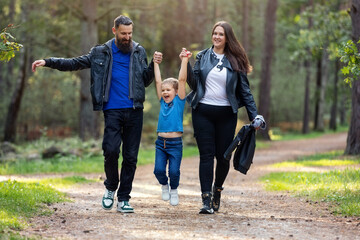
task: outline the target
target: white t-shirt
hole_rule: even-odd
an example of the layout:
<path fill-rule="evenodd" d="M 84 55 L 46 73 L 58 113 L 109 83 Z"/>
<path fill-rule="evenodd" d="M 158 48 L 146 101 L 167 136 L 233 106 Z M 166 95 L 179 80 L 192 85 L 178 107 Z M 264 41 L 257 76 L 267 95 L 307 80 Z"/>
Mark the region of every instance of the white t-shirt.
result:
<path fill-rule="evenodd" d="M 205 93 L 204 97 L 200 100 L 201 103 L 218 106 L 230 106 L 226 92 L 226 86 L 227 70 L 223 65 L 223 61 L 224 54 L 217 54 L 213 52 L 217 57 L 219 60 L 218 64 L 210 71 L 206 79 L 205 88 Z"/>

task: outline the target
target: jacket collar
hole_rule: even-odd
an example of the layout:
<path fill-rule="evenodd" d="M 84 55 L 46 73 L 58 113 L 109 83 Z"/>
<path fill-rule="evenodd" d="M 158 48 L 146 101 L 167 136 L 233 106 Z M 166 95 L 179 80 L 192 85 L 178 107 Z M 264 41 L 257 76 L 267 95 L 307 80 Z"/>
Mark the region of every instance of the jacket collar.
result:
<path fill-rule="evenodd" d="M 225 53 L 222 62 L 223 60 L 223 66 L 227 68 L 232 71 L 233 70 L 229 61 L 227 57 L 226 58 L 226 54 Z M 210 53 L 211 62 L 213 62 L 215 60 L 217 64 L 218 60 L 217 57 L 213 50 L 213 45 L 211 48 L 210 47 L 208 52 Z"/>

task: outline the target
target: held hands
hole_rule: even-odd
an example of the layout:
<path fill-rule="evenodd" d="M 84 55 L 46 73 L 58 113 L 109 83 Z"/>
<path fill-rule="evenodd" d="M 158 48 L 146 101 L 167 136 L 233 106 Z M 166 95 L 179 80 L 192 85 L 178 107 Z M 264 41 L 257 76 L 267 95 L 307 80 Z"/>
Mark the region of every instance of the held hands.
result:
<path fill-rule="evenodd" d="M 182 48 L 182 50 L 180 54 L 179 53 L 179 57 L 182 61 L 184 59 L 182 58 L 187 58 L 188 61 L 191 57 L 192 55 L 192 53 L 185 48 Z"/>
<path fill-rule="evenodd" d="M 32 65 L 32 71 L 35 72 L 37 67 L 40 67 L 45 66 L 45 60 L 37 60 L 33 62 Z"/>
<path fill-rule="evenodd" d="M 153 57 L 153 62 L 159 64 L 162 62 L 162 53 L 160 52 L 155 51 Z"/>

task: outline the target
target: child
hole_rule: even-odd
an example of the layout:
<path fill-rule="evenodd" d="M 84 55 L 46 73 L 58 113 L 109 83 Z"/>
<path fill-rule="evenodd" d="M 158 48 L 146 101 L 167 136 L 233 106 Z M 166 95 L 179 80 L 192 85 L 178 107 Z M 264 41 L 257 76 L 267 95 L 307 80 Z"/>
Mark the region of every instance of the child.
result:
<path fill-rule="evenodd" d="M 183 48 L 179 56 L 182 60 L 178 80 L 174 78 L 168 78 L 163 81 L 161 79 L 160 69 L 158 64 L 154 62 L 154 69 L 157 95 L 160 101 L 160 110 L 157 131 L 158 137 L 155 143 L 156 147 L 154 173 L 157 179 L 162 186 L 162 199 L 166 201 L 170 199 L 170 204 L 174 206 L 178 205 L 179 200 L 178 195 L 177 188 L 179 184 L 180 176 L 180 167 L 182 156 L 182 151 L 183 115 L 185 103 L 186 92 L 185 92 L 187 73 L 187 64 L 192 54 Z M 168 172 L 169 178 L 166 174 L 166 170 L 167 162 L 169 162 Z"/>

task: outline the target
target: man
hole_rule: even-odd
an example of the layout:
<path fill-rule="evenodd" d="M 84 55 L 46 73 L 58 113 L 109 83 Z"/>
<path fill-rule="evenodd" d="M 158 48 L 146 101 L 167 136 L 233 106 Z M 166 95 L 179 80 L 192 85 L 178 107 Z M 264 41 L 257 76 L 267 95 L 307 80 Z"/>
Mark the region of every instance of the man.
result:
<path fill-rule="evenodd" d="M 106 188 L 102 201 L 102 207 L 106 210 L 112 209 L 116 190 L 118 200 L 117 207 L 117 211 L 131 214 L 134 210 L 129 203 L 130 198 L 130 194 L 135 173 L 143 123 L 143 103 L 145 99 L 145 87 L 149 86 L 153 80 L 154 76 L 153 62 L 161 63 L 162 59 L 162 53 L 155 53 L 153 59 L 149 65 L 147 63 L 147 57 L 144 48 L 136 42 L 132 40 L 133 24 L 130 18 L 120 15 L 114 21 L 114 27 L 111 29 L 115 37 L 104 44 L 93 47 L 87 55 L 67 59 L 61 58 L 52 58 L 34 61 L 32 65 L 33 72 L 35 72 L 37 67 L 43 66 L 48 67 L 62 71 L 73 71 L 87 68 L 91 68 L 91 92 L 94 110 L 103 110 L 105 125 L 103 141 L 102 147 L 105 160 L 104 165 L 106 177 L 104 184 Z M 119 180 L 118 163 L 121 143 L 123 160 Z"/>

